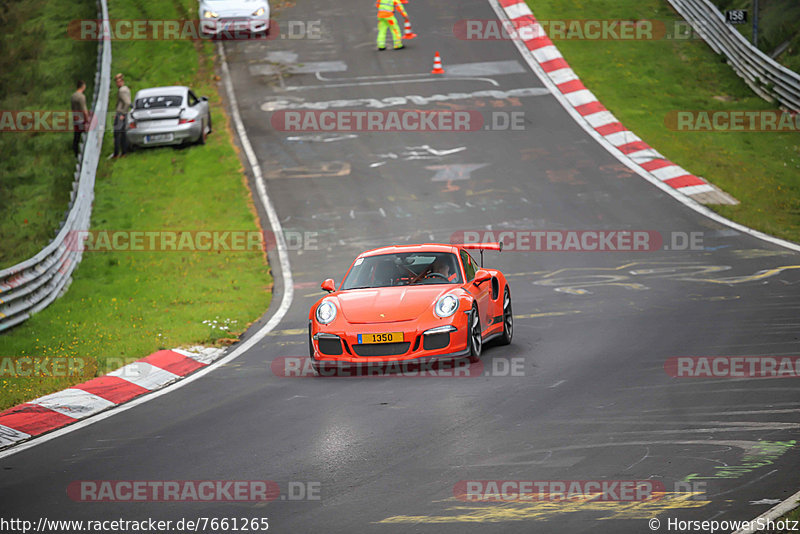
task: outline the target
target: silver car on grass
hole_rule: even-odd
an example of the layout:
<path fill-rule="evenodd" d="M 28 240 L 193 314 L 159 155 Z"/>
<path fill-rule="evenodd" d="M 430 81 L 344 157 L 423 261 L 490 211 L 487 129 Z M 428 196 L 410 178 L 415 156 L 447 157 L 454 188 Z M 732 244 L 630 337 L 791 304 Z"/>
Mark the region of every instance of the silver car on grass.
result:
<path fill-rule="evenodd" d="M 198 10 L 200 21 L 201 30 L 204 35 L 215 37 L 228 38 L 236 32 L 244 31 L 255 34 L 268 32 L 270 24 L 270 6 L 267 0 L 200 0 Z"/>
<path fill-rule="evenodd" d="M 210 110 L 207 97 L 197 97 L 188 86 L 169 86 L 141 90 L 136 93 L 131 111 L 128 115 L 126 138 L 129 145 L 135 147 L 188 144 L 193 143 L 205 144 L 206 138 L 212 129 Z"/>

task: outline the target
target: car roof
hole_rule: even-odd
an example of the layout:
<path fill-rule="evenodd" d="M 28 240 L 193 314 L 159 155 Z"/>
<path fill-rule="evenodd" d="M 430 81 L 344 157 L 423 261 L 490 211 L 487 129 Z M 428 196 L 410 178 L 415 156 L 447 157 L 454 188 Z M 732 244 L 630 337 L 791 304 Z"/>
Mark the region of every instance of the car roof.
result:
<path fill-rule="evenodd" d="M 154 96 L 173 96 L 171 95 L 182 96 L 190 89 L 186 86 L 165 86 L 163 87 L 148 88 L 140 90 L 136 94 L 136 98 L 142 98 Z"/>
<path fill-rule="evenodd" d="M 417 252 L 441 252 L 458 253 L 459 248 L 454 245 L 428 243 L 424 244 L 394 245 L 370 250 L 364 252 L 358 257 L 366 257 L 387 254 Z"/>

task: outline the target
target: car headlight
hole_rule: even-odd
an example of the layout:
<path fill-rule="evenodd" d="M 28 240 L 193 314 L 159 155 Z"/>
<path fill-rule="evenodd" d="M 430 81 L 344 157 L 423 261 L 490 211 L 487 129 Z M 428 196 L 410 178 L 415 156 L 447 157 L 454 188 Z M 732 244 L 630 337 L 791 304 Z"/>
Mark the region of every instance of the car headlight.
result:
<path fill-rule="evenodd" d="M 458 308 L 459 304 L 458 299 L 452 295 L 448 294 L 439 298 L 435 306 L 435 312 L 438 317 L 445 318 L 453 315 Z"/>
<path fill-rule="evenodd" d="M 254 12 L 253 13 L 252 15 L 257 17 L 261 16 L 265 13 L 265 9 L 262 7 L 260 8 Z"/>
<path fill-rule="evenodd" d="M 326 325 L 330 323 L 335 319 L 337 312 L 336 306 L 332 302 L 328 301 L 323 301 L 317 308 L 315 313 L 317 321 L 321 324 Z"/>
<path fill-rule="evenodd" d="M 204 13 L 204 18 L 218 18 L 219 16 L 217 13 L 209 10 L 206 10 Z"/>

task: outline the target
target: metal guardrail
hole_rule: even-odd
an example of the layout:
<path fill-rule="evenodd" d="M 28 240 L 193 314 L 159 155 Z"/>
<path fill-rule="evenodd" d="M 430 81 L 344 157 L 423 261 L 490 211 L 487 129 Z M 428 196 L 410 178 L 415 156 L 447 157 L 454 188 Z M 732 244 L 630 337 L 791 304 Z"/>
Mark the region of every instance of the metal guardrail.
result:
<path fill-rule="evenodd" d="M 726 23 L 723 14 L 708 0 L 668 0 L 673 7 L 693 28 L 714 51 L 724 56 L 732 67 L 759 96 L 770 101 L 776 101 L 792 111 L 800 111 L 800 75 L 779 64 L 752 45 L 732 26 Z"/>
<path fill-rule="evenodd" d="M 94 195 L 95 176 L 101 151 L 109 97 L 111 58 L 111 45 L 109 39 L 101 39 L 98 44 L 98 53 L 92 109 L 100 124 L 83 135 L 82 144 L 77 162 L 69 205 L 65 218 L 58 229 L 55 238 L 35 256 L 0 272 L 0 332 L 20 323 L 47 306 L 66 290 L 71 280 L 72 273 L 81 260 L 81 246 L 75 246 L 78 232 L 89 230 L 91 212 Z M 105 34 L 108 35 L 108 10 L 106 0 L 98 0 L 98 14 L 104 25 Z"/>

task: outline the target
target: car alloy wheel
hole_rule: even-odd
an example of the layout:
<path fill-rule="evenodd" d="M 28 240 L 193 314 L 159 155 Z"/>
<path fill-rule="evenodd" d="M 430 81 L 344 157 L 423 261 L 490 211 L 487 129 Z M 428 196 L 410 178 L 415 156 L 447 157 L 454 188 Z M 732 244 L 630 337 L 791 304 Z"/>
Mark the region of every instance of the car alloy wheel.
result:
<path fill-rule="evenodd" d="M 482 338 L 480 320 L 477 306 L 473 306 L 472 312 L 470 315 L 470 361 L 479 361 L 482 351 L 482 347 L 483 343 Z"/>

